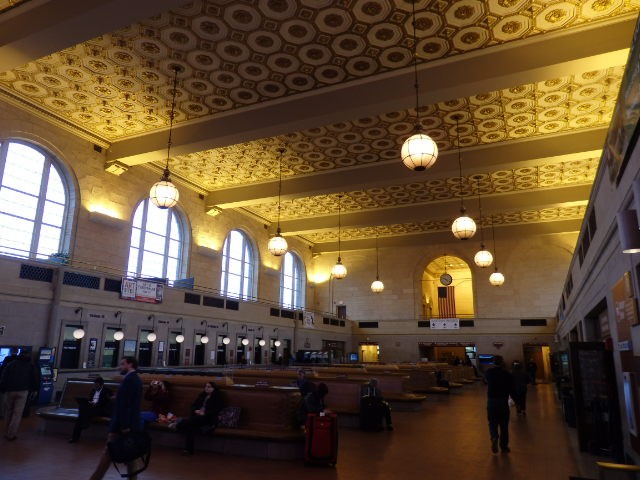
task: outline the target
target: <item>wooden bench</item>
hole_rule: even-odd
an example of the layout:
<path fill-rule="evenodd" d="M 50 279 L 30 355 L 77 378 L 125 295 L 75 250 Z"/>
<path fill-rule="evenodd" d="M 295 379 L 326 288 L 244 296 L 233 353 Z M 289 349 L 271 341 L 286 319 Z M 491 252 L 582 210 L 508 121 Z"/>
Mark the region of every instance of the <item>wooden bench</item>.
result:
<path fill-rule="evenodd" d="M 225 406 L 236 406 L 242 408 L 238 428 L 217 427 L 213 435 L 203 436 L 196 441 L 196 448 L 223 453 L 254 456 L 273 459 L 287 459 L 300 458 L 303 452 L 304 434 L 296 423 L 296 415 L 300 401 L 300 394 L 295 387 L 266 387 L 262 388 L 251 385 L 222 385 L 218 384 Z M 69 379 L 66 383 L 58 406 L 40 409 L 37 413 L 42 422 L 41 429 L 46 431 L 70 434 L 73 423 L 77 417 L 76 396 L 86 397 L 92 386 L 92 379 Z M 180 417 L 188 417 L 192 403 L 203 389 L 207 377 L 180 376 L 142 375 L 141 377 L 146 387 L 152 379 L 169 380 L 171 390 L 171 411 Z M 152 433 L 154 444 L 183 448 L 184 438 L 164 424 L 153 422 L 147 425 Z M 109 418 L 97 418 L 92 422 L 96 425 L 107 424 Z M 115 381 L 105 381 L 105 385 L 115 390 L 119 384 Z M 94 434 L 100 433 L 105 436 L 104 428 L 95 428 Z M 142 406 L 142 410 L 151 408 L 145 400 Z"/>

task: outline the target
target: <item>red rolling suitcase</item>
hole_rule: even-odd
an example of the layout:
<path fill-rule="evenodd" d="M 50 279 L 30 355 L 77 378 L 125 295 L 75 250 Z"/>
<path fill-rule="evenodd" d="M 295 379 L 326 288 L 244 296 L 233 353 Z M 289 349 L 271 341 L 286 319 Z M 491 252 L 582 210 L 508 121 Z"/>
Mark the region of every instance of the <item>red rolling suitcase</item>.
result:
<path fill-rule="evenodd" d="M 305 459 L 305 464 L 314 464 L 334 466 L 337 462 L 338 434 L 336 413 L 321 414 L 308 414 L 306 422 Z"/>

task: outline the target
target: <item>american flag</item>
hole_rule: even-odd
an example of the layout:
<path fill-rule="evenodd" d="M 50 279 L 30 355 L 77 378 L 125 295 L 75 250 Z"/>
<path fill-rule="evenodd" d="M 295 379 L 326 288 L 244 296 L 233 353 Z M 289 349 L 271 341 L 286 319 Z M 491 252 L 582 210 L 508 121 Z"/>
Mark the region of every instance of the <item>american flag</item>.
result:
<path fill-rule="evenodd" d="M 454 286 L 438 286 L 438 302 L 439 318 L 456 318 L 455 295 L 454 290 Z"/>

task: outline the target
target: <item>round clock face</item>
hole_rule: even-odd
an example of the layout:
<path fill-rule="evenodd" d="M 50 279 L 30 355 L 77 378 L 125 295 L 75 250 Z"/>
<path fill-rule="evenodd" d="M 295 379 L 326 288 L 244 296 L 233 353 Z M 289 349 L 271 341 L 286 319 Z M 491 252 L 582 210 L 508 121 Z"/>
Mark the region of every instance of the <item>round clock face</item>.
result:
<path fill-rule="evenodd" d="M 440 281 L 443 285 L 447 286 L 451 284 L 452 282 L 452 276 L 447 273 L 445 273 L 440 276 Z"/>

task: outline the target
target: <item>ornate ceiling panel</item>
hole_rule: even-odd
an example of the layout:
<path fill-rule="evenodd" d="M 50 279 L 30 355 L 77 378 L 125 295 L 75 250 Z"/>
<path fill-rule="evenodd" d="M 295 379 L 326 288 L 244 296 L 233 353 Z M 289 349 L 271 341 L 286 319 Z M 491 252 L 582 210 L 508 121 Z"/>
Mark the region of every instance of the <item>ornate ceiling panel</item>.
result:
<path fill-rule="evenodd" d="M 375 227 L 353 228 L 341 229 L 341 240 L 343 241 L 373 238 L 377 235 L 381 237 L 388 237 L 423 233 L 446 232 L 451 230 L 451 220 L 429 221 L 415 223 L 389 224 Z M 585 215 L 586 201 L 581 205 L 577 205 L 566 207 L 556 207 L 537 210 L 508 211 L 492 216 L 494 225 L 512 225 L 556 221 L 561 220 L 582 219 Z M 315 243 L 335 242 L 338 240 L 337 231 L 322 231 L 304 235 L 305 240 Z M 486 228 L 491 227 L 491 219 L 484 218 L 482 224 Z"/>
<path fill-rule="evenodd" d="M 374 75 L 408 66 L 412 58 L 411 3 L 405 0 L 330 1 L 326 0 L 216 1 L 201 0 L 93 39 L 0 75 L 0 88 L 8 95 L 21 99 L 109 142 L 166 127 L 170 108 L 172 68 L 176 65 L 183 67 L 177 96 L 176 123 Z M 639 0 L 572 0 L 568 1 L 528 0 L 461 0 L 456 2 L 423 0 L 417 3 L 417 50 L 420 61 L 430 61 L 520 40 L 561 29 L 567 30 L 637 12 L 640 8 Z M 442 120 L 437 106 L 426 110 L 425 127 L 437 130 Z M 546 112 L 539 127 L 551 130 L 564 128 L 558 117 Z M 499 141 L 488 134 L 480 135 L 482 141 Z M 447 136 L 438 131 L 439 142 L 445 142 Z M 600 118 L 582 119 L 593 124 Z"/>
<path fill-rule="evenodd" d="M 337 194 L 313 196 L 282 201 L 280 217 L 283 221 L 338 213 L 338 196 L 343 195 L 340 201 L 340 208 L 343 213 L 421 204 L 459 198 L 461 192 L 464 197 L 476 196 L 479 192 L 481 196 L 528 191 L 565 186 L 592 184 L 600 158 L 589 158 L 584 160 L 549 164 L 544 164 L 512 170 L 501 170 L 469 177 L 463 177 L 462 189 L 460 183 L 460 177 L 437 179 L 407 184 L 365 189 Z M 277 213 L 277 202 L 270 202 L 244 208 L 270 222 L 276 221 Z"/>

